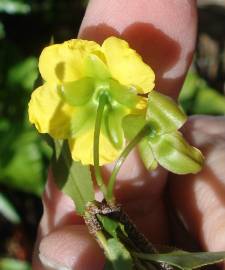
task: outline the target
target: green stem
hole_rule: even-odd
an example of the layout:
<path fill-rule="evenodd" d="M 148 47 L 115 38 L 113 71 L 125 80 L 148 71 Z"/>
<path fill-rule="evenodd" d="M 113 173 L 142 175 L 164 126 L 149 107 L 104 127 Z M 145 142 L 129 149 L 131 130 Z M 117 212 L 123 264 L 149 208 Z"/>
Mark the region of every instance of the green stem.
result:
<path fill-rule="evenodd" d="M 96 181 L 101 191 L 103 192 L 105 198 L 107 190 L 102 177 L 99 162 L 99 147 L 100 135 L 101 125 L 104 109 L 107 102 L 107 97 L 104 93 L 99 96 L 99 103 L 97 111 L 95 126 L 94 135 L 94 144 L 93 151 L 94 163 L 94 169 L 95 173 Z"/>
<path fill-rule="evenodd" d="M 95 234 L 96 237 L 100 245 L 104 250 L 107 254 L 107 255 L 109 254 L 110 256 L 110 252 L 107 245 L 107 240 L 104 235 L 102 231 L 97 231 Z"/>
<path fill-rule="evenodd" d="M 109 182 L 107 189 L 107 197 L 106 197 L 108 202 L 113 201 L 113 191 L 116 179 L 116 177 L 123 163 L 128 155 L 131 151 L 146 135 L 150 133 L 150 126 L 146 124 L 134 138 L 133 140 L 129 142 L 129 143 L 123 151 L 120 156 L 117 160 L 116 162 L 113 170 L 110 177 Z"/>

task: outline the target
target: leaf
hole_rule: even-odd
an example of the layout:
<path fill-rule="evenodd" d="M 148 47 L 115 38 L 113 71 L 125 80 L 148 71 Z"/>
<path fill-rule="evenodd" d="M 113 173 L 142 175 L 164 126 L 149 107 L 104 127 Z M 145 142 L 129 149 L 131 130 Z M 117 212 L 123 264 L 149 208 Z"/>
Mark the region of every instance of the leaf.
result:
<path fill-rule="evenodd" d="M 26 262 L 10 258 L 1 258 L 0 261 L 0 270 L 31 270 L 31 266 Z"/>
<path fill-rule="evenodd" d="M 7 78 L 8 87 L 17 88 L 20 86 L 24 89 L 30 91 L 32 90 L 35 81 L 38 75 L 38 62 L 37 58 L 33 57 L 29 57 L 20 62 L 18 62 L 9 70 Z"/>
<path fill-rule="evenodd" d="M 5 30 L 4 25 L 0 20 L 0 40 L 4 39 L 5 37 Z"/>
<path fill-rule="evenodd" d="M 153 138 L 149 138 L 152 148 L 155 157 L 161 166 L 174 173 L 179 174 L 196 173 L 201 170 L 203 164 L 204 158 L 201 153 L 198 149 L 188 144 L 186 140 L 185 140 L 180 132 L 172 132 L 174 133 L 165 134 L 160 136 L 156 136 Z"/>
<path fill-rule="evenodd" d="M 200 267 L 221 262 L 225 259 L 225 252 L 203 252 L 191 253 L 183 251 L 174 251 L 170 253 L 158 254 L 154 254 L 134 253 L 136 254 L 138 258 L 145 260 L 159 262 L 163 263 L 167 263 L 178 268 L 183 270 L 199 268 Z"/>
<path fill-rule="evenodd" d="M 220 94 L 217 90 L 210 87 L 205 80 L 203 80 L 196 72 L 191 71 L 188 74 L 183 87 L 179 96 L 179 101 L 187 113 L 192 114 L 200 114 L 221 115 L 225 115 L 225 99 L 224 95 Z"/>
<path fill-rule="evenodd" d="M 119 222 L 116 221 L 106 216 L 98 214 L 97 217 L 101 223 L 103 227 L 112 237 L 117 238 L 117 229 L 118 229 L 120 225 Z"/>
<path fill-rule="evenodd" d="M 122 224 L 118 221 L 104 215 L 102 215 L 98 214 L 97 217 L 101 224 L 105 232 L 102 232 L 99 237 L 101 238 L 102 248 L 103 246 L 107 259 L 108 257 L 109 261 L 104 268 L 108 270 L 115 269 L 113 270 L 128 269 L 133 269 L 132 257 L 131 256 L 129 252 L 124 245 L 120 241 L 118 235 L 119 232 L 121 232 L 127 237 L 126 233 L 124 229 L 124 225 Z M 106 240 L 104 233 L 107 232 L 110 236 L 110 238 Z"/>
<path fill-rule="evenodd" d="M 106 260 L 105 265 L 103 270 L 114 270 L 113 264 L 107 259 Z"/>
<path fill-rule="evenodd" d="M 18 125 L 8 126 L 11 128 L 6 127 L 1 130 L 0 126 L 0 137 L 2 138 L 0 142 L 0 152 L 1 156 L 0 165 L 0 182 L 8 186 L 27 192 L 31 192 L 40 195 L 44 188 L 44 184 L 46 167 L 46 163 L 43 163 L 44 159 L 49 159 L 49 155 L 44 152 L 44 145 L 37 133 L 31 127 L 27 128 L 19 123 Z"/>
<path fill-rule="evenodd" d="M 26 14 L 30 12 L 30 10 L 31 10 L 29 5 L 22 2 L 23 1 L 7 0 L 1 0 L 0 5 L 0 12 L 4 12 L 8 14 Z"/>
<path fill-rule="evenodd" d="M 76 206 L 76 210 L 79 214 L 83 214 L 87 203 L 94 200 L 94 190 L 90 171 L 89 166 L 85 166 L 78 162 L 72 160 L 68 145 L 65 141 L 55 141 L 55 153 L 52 166 L 53 172 L 56 182 L 61 190 L 73 200 Z"/>
<path fill-rule="evenodd" d="M 215 91 L 214 89 L 208 87 L 204 89 L 203 88 L 200 92 L 199 90 L 195 101 L 195 106 L 193 110 L 194 113 L 199 114 L 207 114 L 212 115 L 210 114 L 219 115 L 224 115 L 225 113 L 225 96 Z"/>
<path fill-rule="evenodd" d="M 122 269 L 131 270 L 133 269 L 133 265 L 131 256 L 127 249 L 125 247 L 120 241 L 114 238 L 110 238 L 112 239 L 107 240 L 107 253 L 106 255 L 111 262 L 114 270 L 120 270 Z"/>
<path fill-rule="evenodd" d="M 8 220 L 12 223 L 16 224 L 20 223 L 20 216 L 18 214 L 16 210 L 9 200 L 1 193 L 0 194 L 0 213 Z"/>
<path fill-rule="evenodd" d="M 171 98 L 158 92 L 154 91 L 153 91 L 149 93 L 148 100 L 148 107 L 146 117 L 146 119 L 156 131 L 159 134 L 169 133 L 178 129 L 184 124 L 187 118 L 185 114 Z"/>

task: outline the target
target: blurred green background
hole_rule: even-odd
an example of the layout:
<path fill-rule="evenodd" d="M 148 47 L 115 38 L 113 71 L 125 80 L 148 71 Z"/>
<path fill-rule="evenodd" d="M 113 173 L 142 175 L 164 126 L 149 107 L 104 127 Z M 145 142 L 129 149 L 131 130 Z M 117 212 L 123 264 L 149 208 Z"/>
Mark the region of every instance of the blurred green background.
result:
<path fill-rule="evenodd" d="M 53 36 L 56 42 L 61 42 L 76 36 L 88 1 L 76 0 L 0 0 L 0 270 L 21 270 L 30 269 L 30 262 L 37 226 L 42 210 L 40 199 L 46 177 L 47 167 L 51 155 L 51 151 L 27 120 L 27 106 L 37 75 L 37 58 L 42 48 L 48 44 Z M 199 31 L 196 55 L 191 69 L 185 83 L 179 99 L 180 103 L 188 114 L 202 114 L 223 115 L 225 111 L 224 84 L 225 80 L 225 26 L 225 7 L 218 5 L 213 0 L 205 6 L 203 1 L 199 1 Z"/>

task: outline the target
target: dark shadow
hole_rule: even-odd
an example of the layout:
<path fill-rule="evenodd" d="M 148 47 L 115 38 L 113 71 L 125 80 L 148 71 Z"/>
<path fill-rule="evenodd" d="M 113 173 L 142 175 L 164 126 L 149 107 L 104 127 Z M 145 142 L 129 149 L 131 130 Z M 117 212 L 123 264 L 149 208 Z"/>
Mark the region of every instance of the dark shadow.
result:
<path fill-rule="evenodd" d="M 174 93 L 174 88 L 179 89 L 182 85 L 184 77 L 173 79 L 167 79 L 163 78 L 164 74 L 174 66 L 176 65 L 180 58 L 181 50 L 180 46 L 178 43 L 163 32 L 152 25 L 152 24 L 136 22 L 128 27 L 121 33 L 112 28 L 105 24 L 100 24 L 96 26 L 86 28 L 82 31 L 81 36 L 82 38 L 90 40 L 94 40 L 101 44 L 107 37 L 111 36 L 115 36 L 120 37 L 128 41 L 131 47 L 137 51 L 142 57 L 145 62 L 152 67 L 156 74 L 156 89 L 161 91 L 174 97 L 176 97 L 178 93 Z M 192 53 L 188 57 L 187 64 L 190 63 L 192 57 Z"/>
<path fill-rule="evenodd" d="M 65 63 L 63 62 L 59 62 L 55 68 L 55 72 L 58 78 L 62 81 L 63 81 L 65 74 Z"/>

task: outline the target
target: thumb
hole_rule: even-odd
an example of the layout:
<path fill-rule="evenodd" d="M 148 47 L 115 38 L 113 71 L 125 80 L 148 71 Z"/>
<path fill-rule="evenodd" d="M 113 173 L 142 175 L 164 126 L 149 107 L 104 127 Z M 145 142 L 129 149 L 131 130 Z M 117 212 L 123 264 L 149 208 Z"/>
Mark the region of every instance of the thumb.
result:
<path fill-rule="evenodd" d="M 174 97 L 178 94 L 181 85 L 185 76 L 194 48 L 196 28 L 195 0 L 177 1 L 141 0 L 137 1 L 133 0 L 91 0 L 82 24 L 79 36 L 82 38 L 101 42 L 107 37 L 112 35 L 121 37 L 127 40 L 134 49 L 143 56 L 143 60 L 152 66 L 156 73 L 157 81 L 156 80 L 157 89 Z M 91 240 L 87 232 L 79 227 L 81 226 L 75 214 L 68 214 L 68 204 L 63 205 L 64 197 L 61 193 L 59 197 L 60 204 L 59 208 L 50 207 L 51 203 L 51 198 L 44 210 L 44 218 L 40 226 L 42 233 L 37 241 L 37 246 L 34 257 L 33 270 L 45 269 L 38 258 L 39 253 L 43 262 L 51 262 L 55 269 L 74 269 L 79 270 L 98 269 L 102 269 L 104 261 L 96 243 Z M 130 205 L 131 211 L 136 212 L 140 220 L 141 224 L 155 220 L 151 216 L 151 209 L 156 205 L 161 204 L 159 197 L 165 184 L 166 174 L 160 170 L 151 174 L 147 173 L 141 165 L 136 154 L 133 154 L 133 157 L 124 164 L 122 172 L 119 176 L 119 180 L 124 181 L 120 190 L 121 202 L 127 194 L 129 198 L 124 199 L 133 201 L 132 205 Z M 142 209 L 140 201 L 144 198 L 143 203 L 152 201 L 148 192 L 143 192 L 148 185 L 148 191 L 153 187 L 155 193 L 154 196 L 155 203 L 151 202 L 147 209 L 149 213 L 147 217 L 143 214 L 138 212 L 136 208 L 136 197 L 139 201 L 139 205 L 138 209 Z M 166 238 L 165 217 L 163 205 L 157 213 L 160 218 L 155 225 L 152 225 L 159 236 L 163 234 Z M 51 217 L 54 223 L 45 222 Z M 73 229 L 66 226 L 73 224 Z M 85 260 L 85 264 L 80 263 Z"/>

